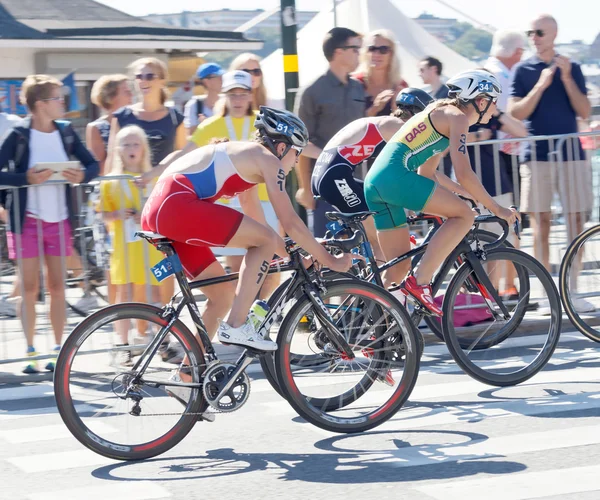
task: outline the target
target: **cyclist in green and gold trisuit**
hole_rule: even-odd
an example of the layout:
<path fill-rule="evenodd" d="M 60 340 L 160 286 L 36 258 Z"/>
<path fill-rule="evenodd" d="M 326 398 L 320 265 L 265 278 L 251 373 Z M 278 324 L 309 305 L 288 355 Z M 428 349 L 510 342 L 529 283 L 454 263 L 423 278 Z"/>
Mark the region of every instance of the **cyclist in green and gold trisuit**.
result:
<path fill-rule="evenodd" d="M 374 218 L 380 244 L 386 259 L 390 260 L 410 250 L 409 234 L 406 224 L 405 208 L 447 218 L 441 229 L 433 237 L 416 270 L 402 282 L 402 292 L 417 300 L 431 312 L 438 315 L 443 314 L 431 296 L 430 282 L 434 272 L 467 233 L 473 224 L 474 212 L 452 192 L 456 187 L 451 180 L 436 172 L 442 154 L 448 148 L 458 182 L 471 196 L 497 215 L 513 224 L 518 215 L 515 211 L 498 205 L 487 192 L 471 168 L 466 146 L 466 139 L 469 126 L 479 123 L 487 123 L 496 110 L 496 102 L 501 92 L 501 87 L 494 75 L 484 70 L 471 70 L 458 75 L 448 81 L 450 99 L 437 101 L 412 118 L 402 127 L 385 147 L 366 176 L 364 186 L 366 199 L 369 209 L 376 212 Z M 389 269 L 385 277 L 385 286 L 403 280 L 411 263 L 407 260 Z"/>

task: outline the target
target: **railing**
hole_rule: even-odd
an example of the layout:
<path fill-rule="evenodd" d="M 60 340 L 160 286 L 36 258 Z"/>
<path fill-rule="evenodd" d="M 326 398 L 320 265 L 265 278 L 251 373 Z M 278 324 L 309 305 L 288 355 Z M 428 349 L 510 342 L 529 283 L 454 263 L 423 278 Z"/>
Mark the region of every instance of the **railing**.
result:
<path fill-rule="evenodd" d="M 16 214 L 21 210 L 19 191 L 28 189 L 27 217 L 21 222 L 17 216 L 17 230 L 11 233 L 4 223 L 0 228 L 0 295 L 4 296 L 0 303 L 0 365 L 33 359 L 25 355 L 26 347 L 24 331 L 31 330 L 34 321 L 37 332 L 34 343 L 39 354 L 35 359 L 42 360 L 53 357 L 50 352 L 55 343 L 52 324 L 60 321 L 61 314 L 55 311 L 64 308 L 66 314 L 65 334 L 75 326 L 89 310 L 104 306 L 113 301 L 115 287 L 109 284 L 110 268 L 117 258 L 122 258 L 122 280 L 130 283 L 133 279 L 129 252 L 133 251 L 122 228 L 126 219 L 125 207 L 131 205 L 134 195 L 121 187 L 134 177 L 126 175 L 99 178 L 91 183 L 72 186 L 71 191 L 74 216 L 50 226 L 41 219 L 49 217 L 46 210 L 56 208 L 48 205 L 48 196 L 55 195 L 57 204 L 66 206 L 66 181 L 49 181 L 43 185 L 31 185 L 19 187 L 0 186 L 0 192 L 9 196 Z M 151 286 L 151 266 L 155 264 L 150 257 L 158 253 L 144 242 L 140 241 L 135 244 L 142 248 L 145 287 L 134 297 L 129 293 L 129 300 L 139 300 L 151 303 L 159 301 L 155 287 Z M 118 222 L 112 223 L 121 227 L 112 234 L 121 240 L 111 242 L 100 214 L 103 206 L 119 211 Z M 47 265 L 52 278 L 60 276 L 66 302 L 57 294 L 57 305 L 52 303 L 52 284 L 48 279 L 48 273 L 43 270 Z M 32 294 L 37 295 L 34 319 L 24 314 L 14 315 L 25 310 L 20 304 L 23 299 L 6 299 L 11 295 L 31 300 Z M 115 189 L 104 189 L 105 194 L 111 193 L 112 200 L 100 199 L 101 183 L 119 183 Z M 8 259 L 7 237 L 11 239 L 16 258 Z M 31 273 L 39 275 L 39 293 L 35 294 L 36 287 Z M 34 253 L 45 258 L 46 266 L 41 266 L 38 259 L 33 258 Z M 119 247 L 120 256 L 110 254 L 113 247 Z M 56 233 L 50 238 L 49 226 Z M 68 257 L 69 250 L 74 250 L 73 255 Z M 142 204 L 145 197 L 140 193 Z M 54 186 L 59 189 L 47 191 Z M 31 211 L 38 215 L 32 218 Z"/>
<path fill-rule="evenodd" d="M 568 189 L 567 196 L 575 198 L 591 186 L 593 195 L 593 209 L 583 222 L 588 223 L 600 221 L 600 159 L 593 141 L 600 136 L 600 132 L 585 133 L 482 141 L 471 144 L 475 172 L 487 188 L 501 194 L 508 180 L 512 187 L 515 205 L 521 205 L 519 168 L 523 165 L 524 152 L 529 148 L 532 160 L 537 161 L 538 147 L 545 142 L 543 149 L 548 150 L 550 162 L 544 165 L 547 176 L 558 171 Z M 67 333 L 83 318 L 74 312 L 78 300 L 90 293 L 98 298 L 110 299 L 106 279 L 110 266 L 107 237 L 97 211 L 98 201 L 94 201 L 102 183 L 130 180 L 131 176 L 112 176 L 99 179 L 89 184 L 74 186 L 77 224 L 73 231 L 72 243 L 81 257 L 80 276 L 69 276 L 68 271 L 76 265 L 64 256 L 66 248 L 61 248 L 58 264 L 66 286 Z M 0 365 L 26 361 L 23 326 L 19 318 L 0 315 Z M 572 232 L 572 219 L 560 204 L 560 198 L 553 198 L 551 203 L 550 264 L 553 271 L 557 270 L 566 247 L 570 240 L 567 235 Z M 39 360 L 49 358 L 47 354 L 54 344 L 47 297 L 47 280 L 40 276 L 40 301 L 36 306 L 37 320 L 35 341 L 40 353 Z M 12 293 L 17 273 L 23 275 L 25 265 L 30 265 L 22 257 L 12 261 L 7 258 L 5 235 L 6 227 L 0 227 L 0 296 Z M 578 176 L 575 183 L 564 177 L 575 162 L 591 162 L 592 167 L 588 167 L 590 185 L 584 185 Z M 150 286 L 150 246 L 142 242 L 144 250 L 144 267 L 146 274 L 145 298 L 147 302 L 155 302 L 156 290 Z M 535 231 L 526 229 L 521 244 L 523 250 L 533 254 Z M 34 190 L 49 186 L 0 187 L 0 191 L 12 190 L 15 209 L 19 211 L 19 197 L 13 195 L 22 189 Z M 585 156 L 581 157 L 579 148 L 575 147 L 580 138 L 588 139 L 593 149 L 584 149 Z M 120 221 L 124 220 L 125 193 L 119 189 Z M 43 242 L 40 238 L 41 222 L 36 222 L 37 250 L 40 254 L 43 249 Z M 64 221 L 59 227 L 58 241 L 63 241 L 68 228 Z M 484 170 L 490 161 L 483 161 L 483 154 L 492 156 L 493 173 Z M 17 230 L 16 241 L 18 247 L 22 247 L 23 237 Z M 128 259 L 129 246 L 123 241 L 124 258 Z M 24 296 L 23 283 L 19 283 L 17 295 Z M 511 147 L 514 155 L 506 156 L 501 151 Z M 7 304 L 12 301 L 0 300 L 0 311 Z"/>

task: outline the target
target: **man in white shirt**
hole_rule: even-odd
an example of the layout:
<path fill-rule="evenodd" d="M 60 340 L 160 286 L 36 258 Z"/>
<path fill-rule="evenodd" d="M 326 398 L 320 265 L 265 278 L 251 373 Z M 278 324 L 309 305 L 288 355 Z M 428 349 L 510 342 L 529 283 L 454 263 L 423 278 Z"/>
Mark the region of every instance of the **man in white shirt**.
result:
<path fill-rule="evenodd" d="M 516 64 L 520 61 L 524 52 L 526 40 L 523 34 L 517 31 L 501 30 L 495 32 L 489 58 L 484 66 L 488 70 L 494 74 L 502 86 L 503 91 L 497 102 L 497 107 L 501 112 L 506 112 L 509 97 Z"/>

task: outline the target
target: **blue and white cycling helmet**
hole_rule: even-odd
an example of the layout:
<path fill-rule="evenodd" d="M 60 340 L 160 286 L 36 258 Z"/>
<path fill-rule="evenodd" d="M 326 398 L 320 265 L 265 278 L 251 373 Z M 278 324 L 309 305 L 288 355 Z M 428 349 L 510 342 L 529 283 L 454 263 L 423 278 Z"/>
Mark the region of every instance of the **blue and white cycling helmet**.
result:
<path fill-rule="evenodd" d="M 279 157 L 275 151 L 275 142 L 283 142 L 289 146 L 281 157 L 285 155 L 290 148 L 300 150 L 308 144 L 309 140 L 309 134 L 305 124 L 298 116 L 289 111 L 272 108 L 265 106 L 261 106 L 253 126 L 258 130 L 260 135 L 269 139 L 268 144 L 269 148 L 275 155 Z"/>
<path fill-rule="evenodd" d="M 396 105 L 398 109 L 405 110 L 409 112 L 413 115 L 423 111 L 430 103 L 434 102 L 433 97 L 422 89 L 410 87 L 401 90 L 396 97 Z"/>
<path fill-rule="evenodd" d="M 490 107 L 492 102 L 496 102 L 498 98 L 502 93 L 502 89 L 501 85 L 495 76 L 486 70 L 477 69 L 463 72 L 455 76 L 446 82 L 449 91 L 448 96 L 456 98 L 465 103 L 471 102 L 476 108 L 479 115 L 479 119 L 478 123 Z M 486 96 L 490 97 L 488 104 L 481 113 L 475 105 L 474 100 L 479 97 L 484 97 Z"/>

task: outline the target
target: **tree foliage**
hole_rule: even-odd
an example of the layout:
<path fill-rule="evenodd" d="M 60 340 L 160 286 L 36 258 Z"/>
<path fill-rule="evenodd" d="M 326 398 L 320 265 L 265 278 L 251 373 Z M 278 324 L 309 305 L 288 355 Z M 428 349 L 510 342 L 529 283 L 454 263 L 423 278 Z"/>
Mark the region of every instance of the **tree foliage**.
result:
<path fill-rule="evenodd" d="M 465 57 L 471 59 L 480 59 L 486 57 L 489 53 L 492 43 L 492 35 L 486 31 L 474 28 L 474 27 L 467 23 L 459 23 L 457 31 L 461 35 L 449 46 L 454 50 Z"/>

